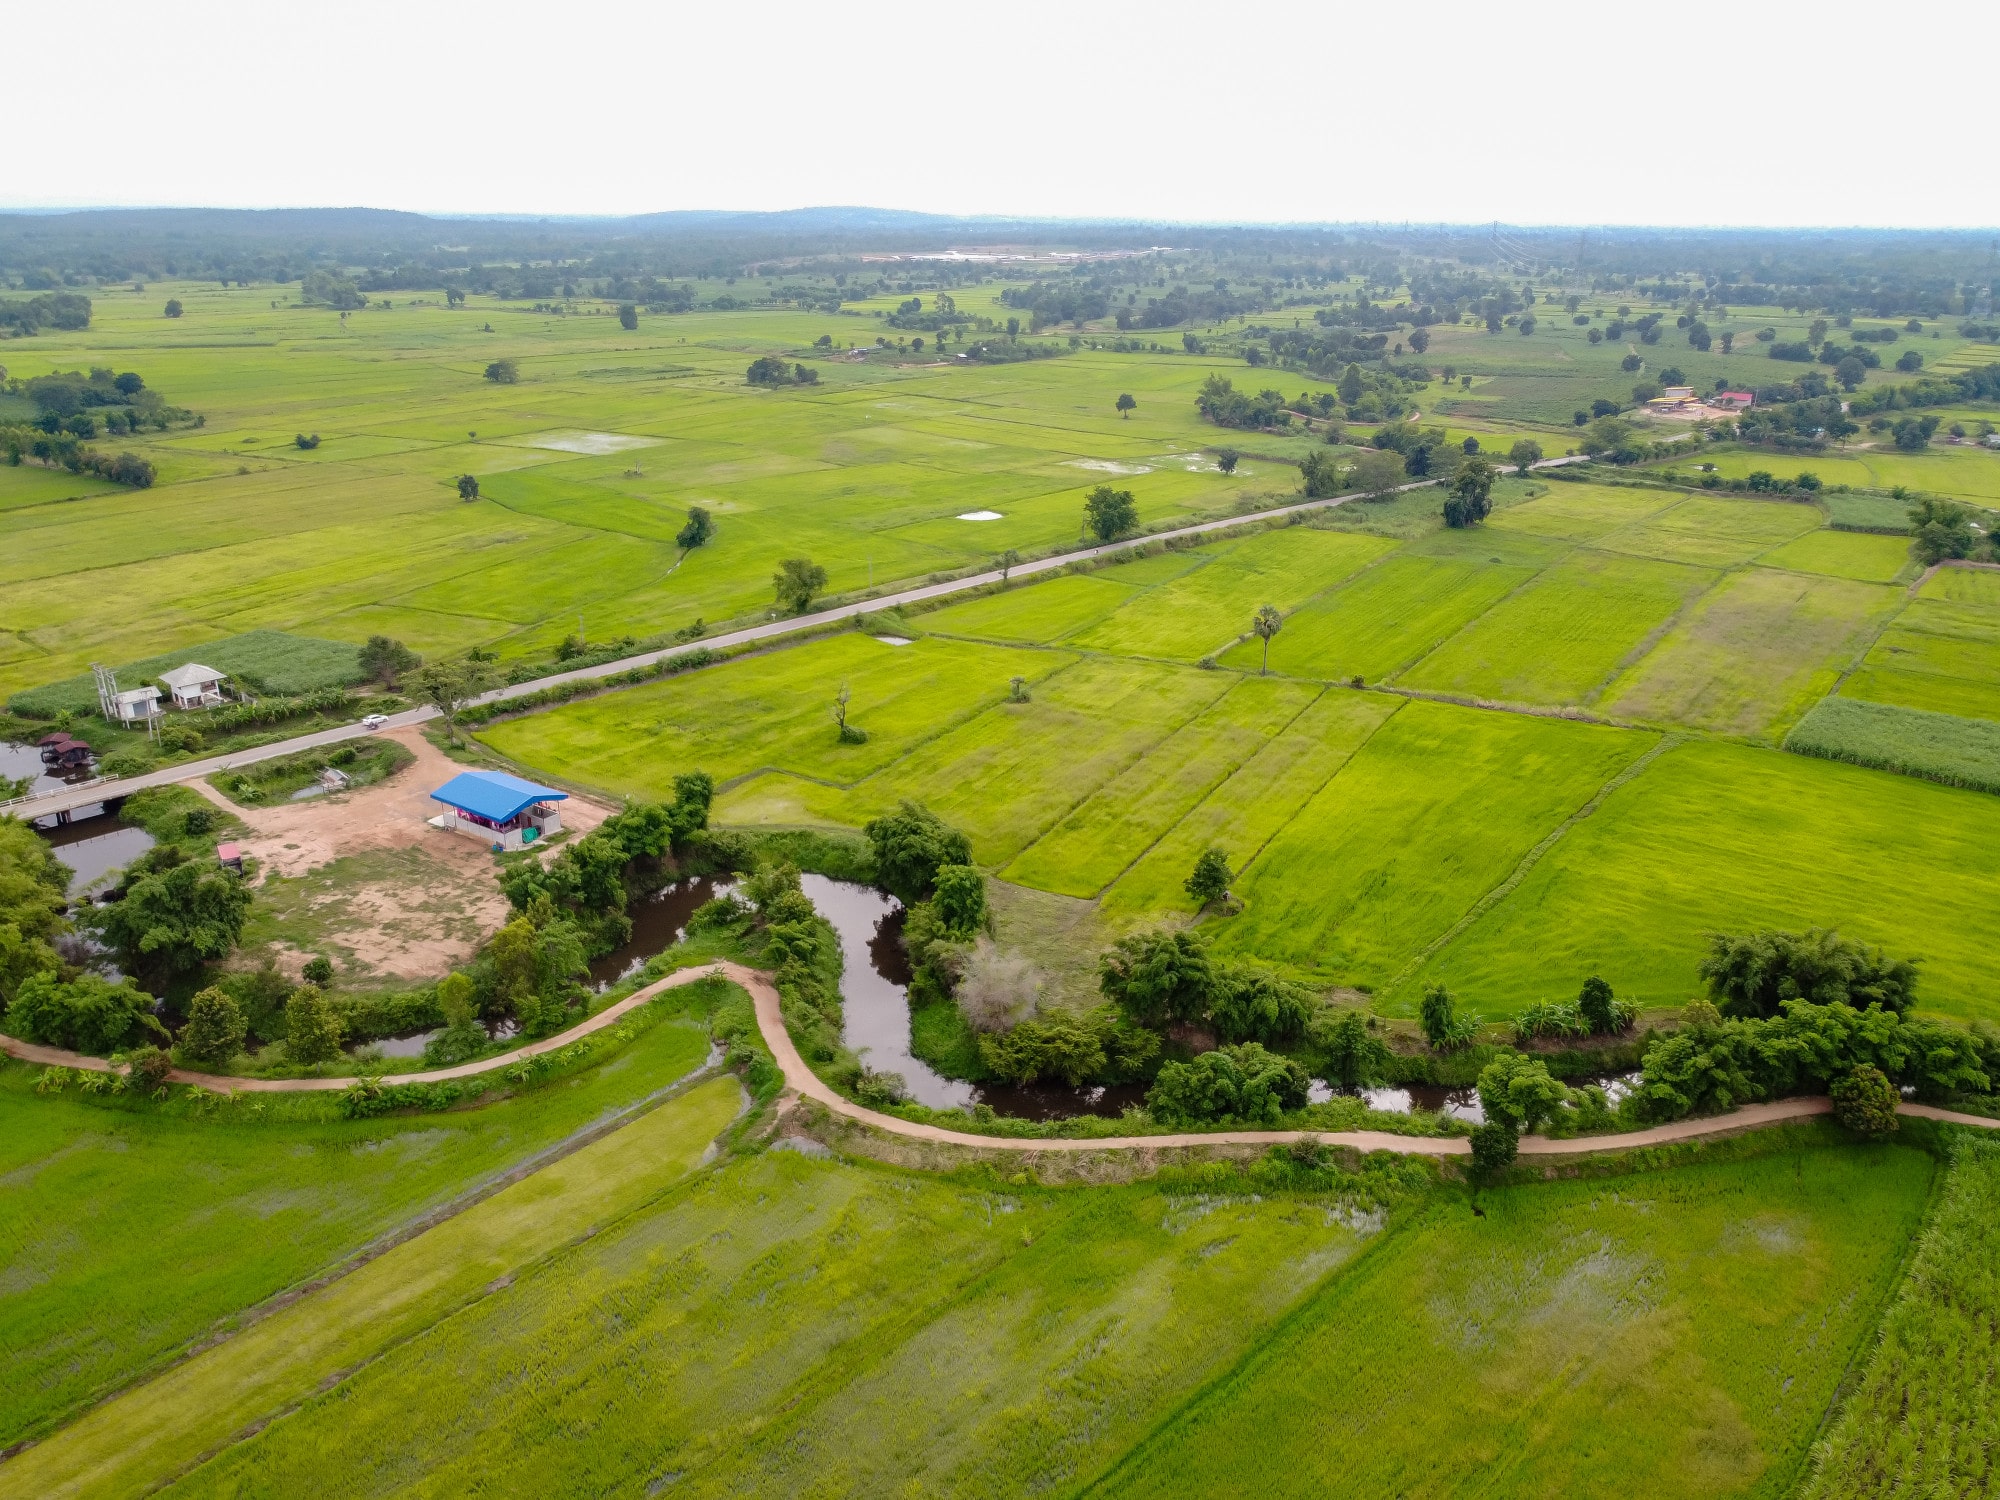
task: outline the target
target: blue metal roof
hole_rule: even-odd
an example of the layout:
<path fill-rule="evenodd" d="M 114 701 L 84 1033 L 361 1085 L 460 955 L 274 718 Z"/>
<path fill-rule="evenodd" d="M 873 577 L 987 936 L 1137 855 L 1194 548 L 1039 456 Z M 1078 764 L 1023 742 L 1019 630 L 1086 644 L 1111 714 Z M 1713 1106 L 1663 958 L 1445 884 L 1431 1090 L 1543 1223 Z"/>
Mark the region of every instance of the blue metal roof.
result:
<path fill-rule="evenodd" d="M 469 771 L 461 773 L 431 794 L 432 799 L 497 823 L 507 821 L 535 802 L 566 800 L 566 793 L 498 771 Z"/>

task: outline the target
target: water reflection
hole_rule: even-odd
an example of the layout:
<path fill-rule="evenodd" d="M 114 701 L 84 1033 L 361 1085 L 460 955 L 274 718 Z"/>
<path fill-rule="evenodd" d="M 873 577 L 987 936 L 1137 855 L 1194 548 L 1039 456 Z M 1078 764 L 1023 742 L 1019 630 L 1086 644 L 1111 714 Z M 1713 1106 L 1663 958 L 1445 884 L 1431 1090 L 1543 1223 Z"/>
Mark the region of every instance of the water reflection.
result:
<path fill-rule="evenodd" d="M 99 774 L 94 766 L 78 767 L 64 773 L 42 763 L 40 746 L 10 741 L 0 741 L 0 781 L 14 781 L 32 777 L 27 790 L 28 795 L 56 790 L 90 780 Z"/>
<path fill-rule="evenodd" d="M 61 825 L 37 826 L 37 830 L 50 845 L 57 858 L 73 872 L 67 893 L 73 898 L 100 882 L 114 870 L 128 866 L 156 842 L 144 828 L 115 816 L 97 816 Z"/>
<path fill-rule="evenodd" d="M 1328 1102 L 1342 1092 L 1364 1100 L 1370 1109 L 1387 1113 L 1408 1114 L 1419 1109 L 1476 1125 L 1486 1121 L 1476 1088 L 1413 1084 L 1337 1090 L 1322 1079 L 1312 1079 L 1308 1098 L 1311 1103 Z M 1562 1080 L 1574 1089 L 1594 1085 L 1603 1089 L 1608 1104 L 1615 1110 L 1620 1100 L 1633 1091 L 1643 1075 L 1637 1071 L 1578 1075 Z"/>
<path fill-rule="evenodd" d="M 873 1071 L 900 1073 L 911 1099 L 936 1109 L 969 1106 L 976 1100 L 973 1084 L 946 1078 L 912 1054 L 907 987 L 910 975 L 900 936 L 903 911 L 896 899 L 874 888 L 812 874 L 801 875 L 802 890 L 840 937 L 845 965 L 842 989 L 844 1019 L 843 1040 Z"/>
<path fill-rule="evenodd" d="M 717 896 L 731 892 L 734 886 L 703 876 L 683 880 L 627 907 L 632 929 L 629 939 L 617 949 L 590 962 L 591 983 L 601 993 L 620 982 L 635 976 L 649 959 L 682 941 L 687 923 L 693 912 Z"/>

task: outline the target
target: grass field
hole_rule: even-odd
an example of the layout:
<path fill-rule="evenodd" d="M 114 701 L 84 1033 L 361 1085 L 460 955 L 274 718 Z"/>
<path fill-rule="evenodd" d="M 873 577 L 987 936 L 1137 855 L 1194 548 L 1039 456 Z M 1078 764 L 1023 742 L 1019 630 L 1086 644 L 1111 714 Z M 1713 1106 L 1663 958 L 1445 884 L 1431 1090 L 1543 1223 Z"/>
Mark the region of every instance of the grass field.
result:
<path fill-rule="evenodd" d="M 1423 983 L 1442 980 L 1488 1014 L 1574 994 L 1583 977 L 1599 972 L 1621 993 L 1654 1005 L 1678 1005 L 1701 989 L 1695 970 L 1708 931 L 1825 925 L 1923 960 L 1922 1003 L 1954 1017 L 1992 1016 L 2000 963 L 1976 930 L 2000 867 L 2000 801 L 1980 793 L 1767 749 L 1696 742 L 1671 747 L 1550 848 L 1516 887 L 1427 963 L 1392 998 L 1412 1007 Z M 1910 880 L 1910 870 L 1940 873 Z"/>
<path fill-rule="evenodd" d="M 1846 698 L 1822 700 L 1786 737 L 1785 748 L 1799 753 L 1898 772 L 1950 785 L 2000 793 L 2000 723 Z"/>
<path fill-rule="evenodd" d="M 1780 1494 L 1886 1296 L 1936 1169 L 1919 1151 L 1844 1146 L 1813 1130 L 1638 1175 L 1521 1185 L 1482 1194 L 1483 1219 L 1408 1162 L 1367 1190 L 1222 1171 L 1196 1181 L 1054 1189 L 768 1151 L 685 1175 L 732 1105 L 724 1080 L 706 1085 L 207 1352 L 0 1468 L 0 1494 L 128 1492 L 177 1472 L 176 1494 L 635 1493 L 1215 1494 L 1252 1480 L 1262 1493 L 1321 1493 L 1336 1472 L 1378 1491 L 1436 1492 L 1478 1472 L 1495 1494 L 1593 1492 L 1613 1473 L 1647 1493 Z"/>
<path fill-rule="evenodd" d="M 1992 1334 L 2000 1313 L 2000 1275 L 1989 1249 L 1992 1227 L 2000 1213 L 2000 1147 L 1967 1131 L 1956 1144 L 1942 1192 L 1918 1245 L 1907 1279 L 1883 1321 L 1857 1391 L 1848 1400 L 1817 1455 L 1816 1470 L 1801 1492 L 1808 1500 L 1845 1500 L 1891 1493 L 1974 1494 L 1991 1491 L 1996 1483 L 1996 1449 L 2000 1447 L 2000 1408 L 1991 1398 L 2000 1374 L 2000 1348 Z"/>
<path fill-rule="evenodd" d="M 0 1386 L 0 1446 L 18 1441 L 234 1320 L 237 1314 L 303 1281 L 413 1217 L 698 1067 L 708 1047 L 705 1027 L 671 1021 L 655 1026 L 605 1064 L 524 1098 L 465 1113 L 366 1121 L 167 1120 L 77 1098 L 37 1096 L 30 1068 L 10 1062 L 0 1073 L 0 1167 L 10 1188 L 0 1199 L 0 1238 L 8 1274 L 0 1284 L 0 1357 L 14 1376 Z M 0 1466 L 0 1485 L 19 1466 Z"/>
<path fill-rule="evenodd" d="M 1438 1206 L 1313 1299 L 1250 1359 L 1169 1420 L 1092 1494 L 1140 1496 L 1224 1493 L 1543 1496 L 1623 1492 L 1658 1496 L 1785 1495 L 1795 1479 L 1849 1357 L 1865 1337 L 1923 1208 L 1934 1164 L 1919 1152 L 1880 1148 L 1687 1167 L 1646 1178 L 1541 1184 L 1483 1195 L 1484 1219 L 1457 1203 Z"/>

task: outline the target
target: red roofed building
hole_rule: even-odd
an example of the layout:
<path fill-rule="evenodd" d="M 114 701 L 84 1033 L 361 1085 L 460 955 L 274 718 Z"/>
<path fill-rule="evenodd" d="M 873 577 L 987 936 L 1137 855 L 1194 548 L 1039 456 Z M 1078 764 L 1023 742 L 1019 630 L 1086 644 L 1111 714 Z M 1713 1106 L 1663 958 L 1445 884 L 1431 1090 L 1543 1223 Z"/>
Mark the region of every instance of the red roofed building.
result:
<path fill-rule="evenodd" d="M 1718 407 L 1746 410 L 1754 406 L 1754 395 L 1748 392 L 1736 391 L 1727 391 L 1715 394 L 1708 404 Z"/>

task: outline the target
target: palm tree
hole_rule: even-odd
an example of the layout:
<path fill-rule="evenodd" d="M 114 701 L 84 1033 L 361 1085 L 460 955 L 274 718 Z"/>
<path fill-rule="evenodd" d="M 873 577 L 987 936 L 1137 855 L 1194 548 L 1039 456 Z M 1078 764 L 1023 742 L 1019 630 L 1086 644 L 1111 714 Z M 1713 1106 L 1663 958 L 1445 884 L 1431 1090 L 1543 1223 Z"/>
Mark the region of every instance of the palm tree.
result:
<path fill-rule="evenodd" d="M 1260 675 L 1268 675 L 1268 655 L 1271 638 L 1282 628 L 1282 616 L 1273 605 L 1267 603 L 1259 608 L 1253 620 L 1253 631 L 1263 642 L 1263 664 Z"/>

